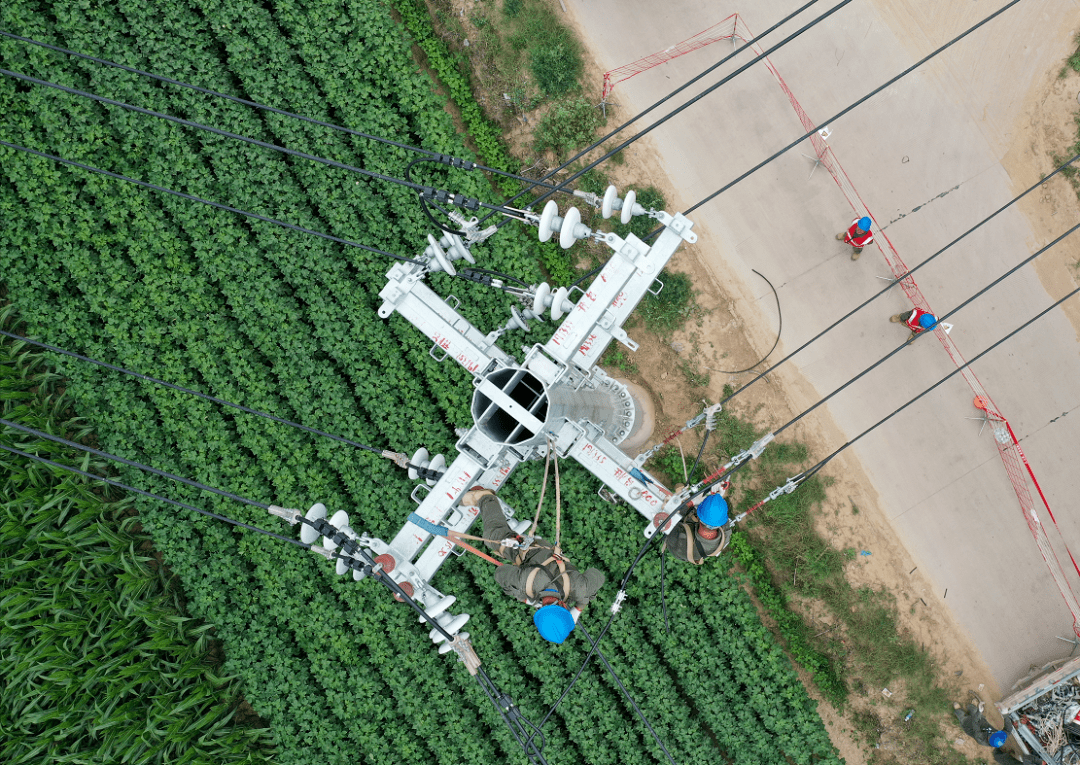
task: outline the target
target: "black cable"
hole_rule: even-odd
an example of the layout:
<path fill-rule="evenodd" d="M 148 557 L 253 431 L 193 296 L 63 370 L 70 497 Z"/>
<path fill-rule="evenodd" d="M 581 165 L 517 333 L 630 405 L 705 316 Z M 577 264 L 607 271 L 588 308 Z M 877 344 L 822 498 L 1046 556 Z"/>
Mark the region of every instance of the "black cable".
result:
<path fill-rule="evenodd" d="M 735 50 L 687 82 L 675 89 L 653 104 L 590 145 L 544 176 L 543 180 L 549 179 L 629 126 L 703 78 L 735 56 L 748 49 L 780 26 L 820 0 L 811 0 L 804 5 L 776 23 L 764 32 L 746 43 L 743 48 Z M 529 193 L 541 183 L 537 181 L 534 185 L 507 200 L 506 204 L 510 204 Z M 578 173 L 559 186 L 560 189 L 578 177 L 582 173 Z M 602 161 L 615 152 L 611 152 L 599 161 Z M 826 17 L 822 16 L 813 23 Z M 487 215 L 480 222 L 491 216 Z"/>
<path fill-rule="evenodd" d="M 328 535 L 347 552 L 348 557 L 336 552 L 331 558 L 346 562 L 349 568 L 361 568 L 420 614 L 424 623 L 431 625 L 449 641 L 455 639 L 414 600 L 401 586 L 382 571 L 374 571 L 375 562 L 368 552 L 323 519 L 313 522 L 301 516 L 300 522 L 314 527 L 324 536 Z M 542 753 L 544 739 L 541 731 L 519 713 L 509 696 L 500 692 L 481 667 L 477 667 L 476 677 L 478 682 L 531 761 L 540 765 L 547 765 Z M 312 545 L 178 501 L 133 487 L 5 445 L 0 443 L 0 449 L 143 496 L 170 504 L 310 550 Z M 265 509 L 269 506 L 114 456 L 0 418 L 0 423 L 24 432 L 141 469 L 245 503 Z M 524 742 L 515 721 L 523 728 L 527 726 L 534 731 Z M 535 735 L 540 737 L 540 744 L 531 744 Z M 356 559 L 353 555 L 361 555 L 362 561 Z"/>
<path fill-rule="evenodd" d="M 105 483 L 125 491 L 130 492 L 152 499 L 157 500 L 213 518 L 275 538 L 310 550 L 310 546 L 299 541 L 203 509 L 159 495 L 129 486 L 114 480 L 93 474 L 74 467 L 62 464 L 49 459 L 0 444 L 0 449 L 88 478 Z"/>
<path fill-rule="evenodd" d="M 266 510 L 270 505 L 257 502 L 223 490 L 214 488 L 193 480 L 185 478 L 118 456 L 51 434 L 47 433 L 1 418 L 0 424 L 26 433 L 42 439 L 48 440 L 91 454 L 151 473 L 186 485 L 194 488 L 212 493 Z"/>
<path fill-rule="evenodd" d="M 989 284 L 984 287 L 943 316 L 937 318 L 936 326 L 962 309 L 977 298 L 992 288 L 1065 238 L 1080 228 L 1080 224 L 1077 224 L 1045 246 L 1007 271 Z M 774 431 L 775 436 L 797 422 L 838 393 L 868 373 L 906 347 L 910 343 L 904 343 L 820 400 L 780 428 Z M 914 337 L 918 338 L 923 333 L 919 333 Z"/>
<path fill-rule="evenodd" d="M 661 549 L 660 557 L 661 561 L 660 565 L 661 575 L 661 598 L 665 629 L 665 634 L 670 634 L 670 630 L 666 605 L 665 572 L 666 546 Z"/>
<path fill-rule="evenodd" d="M 776 289 L 766 277 L 756 270 L 752 269 L 753 273 L 757 274 L 767 282 L 772 290 L 776 301 L 779 323 L 777 335 L 773 345 L 768 353 L 752 366 L 745 369 L 735 371 L 717 370 L 719 373 L 728 374 L 738 374 L 749 371 L 764 362 L 771 354 L 777 346 L 782 332 L 782 313 L 779 298 Z"/>
<path fill-rule="evenodd" d="M 570 284 L 570 289 L 578 286 L 584 281 L 596 275 L 603 269 L 606 264 L 606 262 L 602 264 L 578 279 L 571 286 Z"/>
<path fill-rule="evenodd" d="M 617 612 L 613 611 L 595 642 L 589 637 L 589 641 L 592 645 L 583 662 L 568 685 L 540 722 L 537 729 L 539 731 L 553 714 L 577 682 L 589 663 L 599 644 L 610 628 Z M 644 556 L 656 538 L 663 535 L 659 531 L 647 539 L 636 557 L 627 570 L 620 584 L 619 590 L 623 591 L 633 571 Z"/>
<path fill-rule="evenodd" d="M 1080 287 L 1078 287 L 1000 339 L 955 370 L 951 372 L 882 419 L 834 451 L 805 473 L 806 478 L 817 472 L 836 456 L 863 437 L 924 396 L 967 368 L 1006 341 L 1060 305 L 1068 299 L 1080 293 Z"/>
<path fill-rule="evenodd" d="M 673 757 L 668 750 L 663 741 L 658 735 L 636 702 L 625 687 L 611 665 L 595 643 L 593 643 L 597 655 L 637 714 L 661 748 L 668 759 L 674 765 L 679 765 Z M 579 629 L 592 644 L 592 639 L 582 625 Z"/>
<path fill-rule="evenodd" d="M 362 244 L 243 210 L 216 202 L 109 171 L 89 165 L 0 140 L 0 145 L 68 165 L 132 183 L 149 189 L 166 193 L 213 207 L 284 227 L 298 232 L 312 235 L 401 261 L 423 266 L 424 263 Z"/>
<path fill-rule="evenodd" d="M 1080 229 L 1080 224 L 1077 224 L 1045 246 L 1000 276 L 943 316 L 937 318 L 937 326 L 980 296 L 1069 235 Z M 772 432 L 774 436 L 779 434 L 797 422 L 862 377 L 908 346 L 910 342 L 906 341 L 895 349 L 834 390 L 786 423 Z M 702 487 L 696 496 L 748 464 L 751 460 L 746 460 Z M 971 361 L 962 365 L 958 371 L 970 365 Z M 690 502 L 689 498 L 680 508 L 684 507 Z M 917 338 L 928 332 L 923 332 L 915 336 Z M 815 470 L 820 468 L 820 464 Z"/>
<path fill-rule="evenodd" d="M 707 430 L 692 467 L 686 478 L 686 484 L 689 485 L 692 483 L 692 479 L 700 460 L 712 431 Z"/>
<path fill-rule="evenodd" d="M 892 85 L 963 38 L 967 36 L 1020 2 L 1022 0 L 1013 0 L 943 45 L 888 81 L 854 102 L 820 124 L 810 129 L 806 133 L 771 156 L 706 197 L 686 210 L 683 214 L 689 214 L 771 162 L 805 140 L 811 135 L 848 113 L 882 90 Z M 657 235 L 664 227 L 659 227 L 643 239 L 647 240 Z"/>
<path fill-rule="evenodd" d="M 384 450 L 369 446 L 329 433 L 237 404 L 147 375 L 132 371 L 45 343 L 27 338 L 1 329 L 0 335 L 50 351 L 61 354 L 130 376 L 153 383 L 215 403 L 230 407 L 282 424 L 353 446 L 360 449 L 382 455 Z"/>
<path fill-rule="evenodd" d="M 425 155 L 433 161 L 467 170 L 476 169 L 528 183 L 551 187 L 553 185 L 480 164 L 462 160 L 425 149 L 309 117 L 195 85 L 114 62 L 11 33 L 0 29 L 0 35 L 58 52 L 116 68 L 160 81 L 263 110 L 303 121 L 388 145 Z"/>
<path fill-rule="evenodd" d="M 517 278 L 498 271 L 476 267 L 477 266 L 470 266 L 460 270 L 463 271 L 475 272 L 489 275 L 515 283 L 525 288 L 530 287 L 527 283 Z"/>
<path fill-rule="evenodd" d="M 472 210 L 482 207 L 500 213 L 504 211 L 503 206 L 490 204 L 471 198 L 434 189 L 344 163 L 281 146 L 171 115 L 147 109 L 23 74 L 0 68 L 0 73 L 13 78 L 56 89 L 69 94 L 87 98 L 98 102 L 123 108 L 138 113 L 163 119 L 187 127 L 191 127 L 267 149 L 355 173 L 378 180 L 406 187 L 424 194 L 440 194 L 453 204 Z"/>
<path fill-rule="evenodd" d="M 756 382 L 762 379 L 801 351 L 878 298 L 891 290 L 893 286 L 907 278 L 1002 212 L 1080 159 L 1080 152 L 1049 174 L 966 231 L 919 264 L 897 277 L 895 281 L 876 293 L 823 330 L 768 369 L 761 373 L 720 402 L 724 404 Z"/>

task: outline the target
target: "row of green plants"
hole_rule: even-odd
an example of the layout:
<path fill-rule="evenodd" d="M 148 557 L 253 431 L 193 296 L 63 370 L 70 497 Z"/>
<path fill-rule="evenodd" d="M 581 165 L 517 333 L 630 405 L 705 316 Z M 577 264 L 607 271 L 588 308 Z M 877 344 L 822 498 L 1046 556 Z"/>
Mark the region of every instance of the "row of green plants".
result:
<path fill-rule="evenodd" d="M 0 631 L 0 760 L 9 765 L 48 763 L 164 762 L 215 765 L 272 763 L 275 753 L 269 730 L 235 725 L 239 688 L 237 677 L 223 673 L 212 658 L 211 625 L 186 615 L 174 578 L 147 553 L 148 538 L 139 532 L 131 503 L 103 484 L 5 450 L 0 453 L 0 598 L 5 612 Z M 73 416 L 64 385 L 43 354 L 19 342 L 0 337 L 0 417 L 71 438 L 91 437 L 90 423 Z M 0 444 L 99 475 L 111 472 L 111 466 L 70 448 L 6 429 L 0 432 Z M 0 329 L 15 330 L 9 306 L 0 309 Z"/>
<path fill-rule="evenodd" d="M 405 26 L 415 43 L 424 51 L 428 63 L 436 72 L 440 81 L 447 89 L 451 98 L 460 110 L 470 136 L 474 142 L 479 154 L 489 166 L 506 171 L 515 171 L 518 164 L 510 154 L 503 140 L 501 128 L 486 116 L 473 96 L 469 76 L 462 72 L 443 40 L 436 35 L 424 0 L 393 0 L 393 7 L 400 15 Z M 499 185 L 507 193 L 515 193 L 521 189 L 516 182 L 504 178 Z"/>
<path fill-rule="evenodd" d="M 806 624 L 803 619 L 789 609 L 788 599 L 774 586 L 771 575 L 755 549 L 750 545 L 743 533 L 737 533 L 732 536 L 731 551 L 749 577 L 758 599 L 775 622 L 792 656 L 800 665 L 813 674 L 814 683 L 828 701 L 841 710 L 848 698 L 848 688 L 839 675 L 832 659 L 809 644 Z"/>
<path fill-rule="evenodd" d="M 438 364 L 427 354 L 431 343 L 402 319 L 378 320 L 379 292 L 390 264 L 367 254 L 4 150 L 0 175 L 0 273 L 28 333 L 67 348 L 370 444 L 409 453 L 420 446 L 452 455 L 455 426 L 469 425 L 469 377 L 451 362 Z M 225 655 L 222 671 L 241 680 L 245 697 L 272 728 L 282 763 L 516 762 L 524 758 L 485 698 L 454 659 L 436 654 L 412 614 L 372 584 L 335 577 L 324 560 L 268 538 L 144 499 L 130 501 L 158 551 L 183 584 L 189 611 L 209 624 Z M 284 0 L 270 6 L 245 0 L 192 0 L 155 6 L 123 0 L 88 6 L 14 0 L 0 8 L 0 25 L 26 35 L 456 156 L 470 155 L 385 6 L 370 1 Z M 407 255 L 420 250 L 429 228 L 410 192 L 116 109 L 0 79 L 0 107 L 6 139 Z M 316 501 L 350 512 L 353 526 L 388 540 L 411 508 L 406 474 L 379 457 L 69 359 L 57 359 L 68 393 L 105 450 L 262 502 L 304 508 Z M 824 731 L 794 673 L 734 583 L 715 567 L 706 590 L 694 583 L 699 570 L 680 572 L 680 613 L 703 613 L 698 653 L 718 671 L 704 682 L 688 655 L 650 632 L 657 606 L 643 588 L 604 642 L 604 650 L 682 762 L 713 762 L 718 752 L 734 762 L 833 761 Z M 0 45 L 4 67 L 400 177 L 412 154 L 303 125 L 5 40 Z M 435 585 L 456 595 L 486 668 L 534 720 L 555 700 L 586 653 L 581 640 L 556 649 L 536 639 L 528 610 L 500 595 L 484 561 L 456 558 L 441 570 Z M 545 728 L 549 762 L 646 763 L 664 759 L 610 678 L 595 665 Z M 600 565 L 613 580 L 640 544 L 636 515 L 601 504 L 589 474 L 571 467 L 562 476 L 568 548 L 579 565 Z M 117 468 L 124 482 L 253 524 L 289 533 L 255 508 L 127 468 Z M 510 227 L 476 251 L 482 264 L 535 283 L 540 273 L 520 228 Z M 498 294 L 435 274 L 433 287 L 457 295 L 468 318 L 485 330 L 503 324 L 507 303 Z M 506 496 L 521 508 L 535 502 L 543 466 L 523 466 Z M 457 190 L 491 200 L 494 193 L 479 176 L 454 173 Z M 585 623 L 596 631 L 615 590 L 609 584 Z M 636 589 L 655 579 L 656 561 L 648 561 Z M 510 332 L 501 345 L 512 351 L 526 336 Z M 778 693 L 793 712 L 771 708 Z M 727 702 L 718 711 L 709 699 L 722 692 Z M 708 636 L 726 629 L 722 648 Z M 710 734 L 691 736 L 687 720 Z"/>

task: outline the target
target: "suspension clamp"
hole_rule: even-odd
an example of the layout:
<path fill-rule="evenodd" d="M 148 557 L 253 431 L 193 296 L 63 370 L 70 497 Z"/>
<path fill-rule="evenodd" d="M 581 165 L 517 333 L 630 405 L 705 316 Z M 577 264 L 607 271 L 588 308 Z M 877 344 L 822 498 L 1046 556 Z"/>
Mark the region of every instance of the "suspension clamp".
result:
<path fill-rule="evenodd" d="M 751 458 L 759 458 L 766 446 L 775 439 L 775 433 L 771 432 L 760 439 L 753 444 L 748 451 Z"/>
<path fill-rule="evenodd" d="M 311 545 L 309 548 L 310 551 L 323 557 L 329 560 L 334 560 L 334 554 L 332 550 L 316 545 Z"/>
<path fill-rule="evenodd" d="M 457 655 L 459 660 L 464 663 L 470 674 L 475 676 L 481 663 L 472 646 L 468 638 L 466 633 L 459 632 L 450 642 L 449 644 Z"/>
<path fill-rule="evenodd" d="M 271 505 L 268 509 L 269 514 L 282 518 L 291 525 L 295 525 L 301 521 L 303 517 L 299 510 L 282 508 L 282 507 Z"/>
<path fill-rule="evenodd" d="M 408 458 L 404 453 L 393 452 L 388 450 L 384 450 L 380 453 L 382 457 L 389 459 L 395 463 L 399 467 L 407 469 L 409 467 Z"/>
<path fill-rule="evenodd" d="M 792 493 L 801 483 L 804 477 L 802 473 L 800 475 L 788 479 L 787 483 L 774 489 L 767 497 L 767 502 L 776 499 L 783 495 Z"/>
<path fill-rule="evenodd" d="M 618 592 L 610 609 L 612 614 L 618 613 L 621 609 L 622 604 L 628 595 L 624 589 L 620 589 Z"/>

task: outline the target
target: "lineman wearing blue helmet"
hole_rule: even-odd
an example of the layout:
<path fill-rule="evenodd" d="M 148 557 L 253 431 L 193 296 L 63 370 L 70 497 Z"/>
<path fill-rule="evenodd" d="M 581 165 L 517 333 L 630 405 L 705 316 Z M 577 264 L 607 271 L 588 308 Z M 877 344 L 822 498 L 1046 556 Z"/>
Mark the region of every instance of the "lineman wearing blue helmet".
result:
<path fill-rule="evenodd" d="M 871 231 L 872 221 L 866 215 L 853 220 L 848 229 L 836 236 L 837 240 L 842 241 L 853 248 L 851 258 L 856 261 L 860 256 L 863 248 L 874 242 L 874 237 Z"/>
<path fill-rule="evenodd" d="M 726 480 L 705 497 L 691 514 L 673 529 L 665 539 L 665 548 L 676 558 L 699 565 L 705 562 L 707 558 L 718 556 L 730 542 L 729 511 L 728 503 L 723 496 L 730 484 Z"/>
<path fill-rule="evenodd" d="M 909 312 L 904 312 L 890 317 L 890 321 L 896 323 L 903 323 L 912 333 L 906 343 L 910 343 L 923 331 L 932 329 L 936 327 L 938 323 L 936 316 L 931 313 L 918 308 L 914 308 Z"/>
<path fill-rule="evenodd" d="M 987 746 L 997 749 L 1005 744 L 1007 740 L 1007 733 L 990 725 L 983 715 L 984 705 L 977 695 L 972 692 L 972 702 L 962 709 L 959 703 L 953 703 L 954 713 L 963 730 L 980 745 Z"/>
<path fill-rule="evenodd" d="M 558 552 L 550 542 L 538 537 L 525 549 L 504 544 L 509 541 L 522 542 L 521 538 L 510 528 L 499 501 L 491 490 L 476 487 L 462 496 L 461 505 L 479 506 L 486 546 L 508 562 L 496 570 L 495 579 L 506 595 L 538 608 L 534 616 L 534 623 L 542 638 L 560 645 L 575 628 L 577 618 L 606 580 L 603 573 L 593 567 L 581 572 Z"/>

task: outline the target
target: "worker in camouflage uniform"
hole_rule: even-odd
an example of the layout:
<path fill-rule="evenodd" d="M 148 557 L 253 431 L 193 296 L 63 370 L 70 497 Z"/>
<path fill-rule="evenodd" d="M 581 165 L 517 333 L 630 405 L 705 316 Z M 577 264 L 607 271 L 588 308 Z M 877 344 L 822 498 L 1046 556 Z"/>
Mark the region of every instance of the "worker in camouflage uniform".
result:
<path fill-rule="evenodd" d="M 583 573 L 563 558 L 560 551 L 544 539 L 537 537 L 527 549 L 512 547 L 495 540 L 520 542 L 521 538 L 510 528 L 499 502 L 491 490 L 477 487 L 463 495 L 461 505 L 479 506 L 486 546 L 512 565 L 502 565 L 495 571 L 495 579 L 506 595 L 539 608 L 534 615 L 534 622 L 542 638 L 557 644 L 562 643 L 574 629 L 577 618 L 606 580 L 603 573 L 592 567 Z"/>
<path fill-rule="evenodd" d="M 1021 760 L 1004 750 L 999 748 L 993 751 L 993 761 L 999 765 L 1044 765 L 1042 758 L 1032 754 L 1022 755 Z"/>
<path fill-rule="evenodd" d="M 726 547 L 730 540 L 731 531 L 728 525 L 728 505 L 723 495 L 730 485 L 729 481 L 724 481 L 711 493 L 705 496 L 698 506 L 666 536 L 664 544 L 667 551 L 677 558 L 698 565 L 704 563 L 707 558 L 718 556 Z"/>
<path fill-rule="evenodd" d="M 1007 740 L 1006 731 L 997 729 L 990 725 L 983 715 L 984 707 L 983 702 L 972 692 L 972 702 L 962 709 L 959 703 L 953 703 L 954 713 L 964 731 L 975 740 L 977 744 L 997 749 L 1004 745 Z"/>

